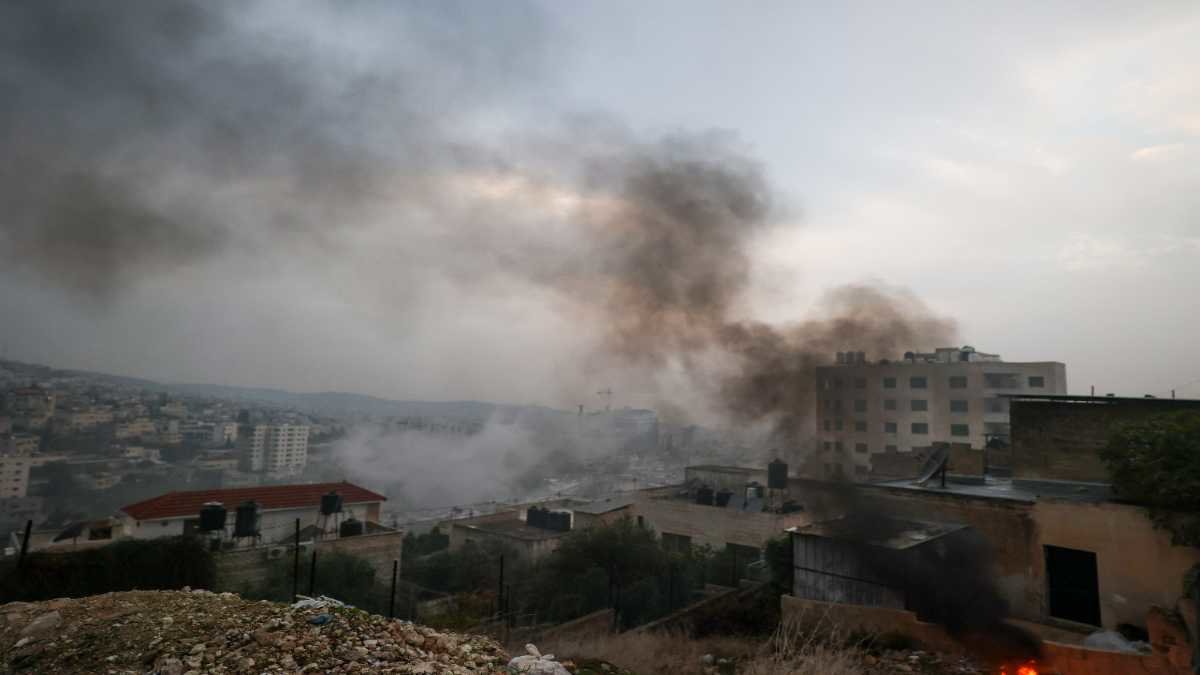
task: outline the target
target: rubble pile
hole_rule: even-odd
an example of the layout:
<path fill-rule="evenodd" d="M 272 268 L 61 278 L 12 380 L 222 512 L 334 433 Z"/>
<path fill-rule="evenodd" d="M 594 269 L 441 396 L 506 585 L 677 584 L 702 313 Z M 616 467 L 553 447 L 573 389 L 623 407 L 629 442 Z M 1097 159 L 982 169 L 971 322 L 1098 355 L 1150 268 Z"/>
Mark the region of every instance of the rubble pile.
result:
<path fill-rule="evenodd" d="M 232 593 L 186 591 L 137 591 L 32 603 L 10 603 L 0 607 L 0 668 L 6 672 L 37 672 L 158 673 L 162 675 L 182 675 L 186 673 L 389 673 L 437 674 L 504 673 L 509 657 L 494 641 L 486 637 L 440 632 L 405 621 L 396 621 L 333 603 L 309 602 L 297 607 L 266 601 L 248 601 Z"/>

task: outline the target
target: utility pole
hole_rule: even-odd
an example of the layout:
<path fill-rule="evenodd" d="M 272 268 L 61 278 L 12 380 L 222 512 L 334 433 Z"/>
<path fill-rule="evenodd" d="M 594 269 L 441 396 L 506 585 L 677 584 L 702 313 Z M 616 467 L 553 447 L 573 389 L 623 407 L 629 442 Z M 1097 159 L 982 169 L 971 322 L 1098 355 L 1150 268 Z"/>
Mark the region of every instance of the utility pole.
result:
<path fill-rule="evenodd" d="M 295 542 L 293 572 L 293 589 L 292 600 L 294 604 L 297 599 L 299 584 L 300 548 L 300 518 L 295 518 Z"/>

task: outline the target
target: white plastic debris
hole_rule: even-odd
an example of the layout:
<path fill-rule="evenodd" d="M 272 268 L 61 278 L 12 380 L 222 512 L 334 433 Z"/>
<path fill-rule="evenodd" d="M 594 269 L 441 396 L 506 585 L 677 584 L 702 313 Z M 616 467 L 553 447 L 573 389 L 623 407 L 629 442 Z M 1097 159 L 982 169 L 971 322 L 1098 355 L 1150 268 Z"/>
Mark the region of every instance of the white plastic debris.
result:
<path fill-rule="evenodd" d="M 1087 636 L 1083 641 L 1084 646 L 1097 649 L 1130 653 L 1137 653 L 1149 651 L 1149 645 L 1140 641 L 1134 642 L 1128 640 L 1117 631 L 1097 631 Z"/>
<path fill-rule="evenodd" d="M 294 609 L 323 609 L 331 607 L 347 607 L 349 606 L 339 600 L 322 595 L 315 598 L 302 595 L 297 595 L 298 600 L 290 606 Z"/>
<path fill-rule="evenodd" d="M 511 672 L 533 675 L 570 675 L 569 671 L 555 660 L 552 654 L 542 655 L 533 643 L 525 646 L 527 654 L 510 659 L 508 667 Z"/>

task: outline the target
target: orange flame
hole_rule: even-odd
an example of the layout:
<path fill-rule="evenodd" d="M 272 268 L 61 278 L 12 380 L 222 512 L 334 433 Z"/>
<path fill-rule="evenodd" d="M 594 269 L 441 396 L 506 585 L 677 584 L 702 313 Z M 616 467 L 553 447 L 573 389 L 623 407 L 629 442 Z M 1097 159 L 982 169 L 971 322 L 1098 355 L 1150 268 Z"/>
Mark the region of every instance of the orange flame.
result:
<path fill-rule="evenodd" d="M 1033 662 L 1028 663 L 1023 665 L 1017 666 L 1016 670 L 1012 675 L 1040 675 Z M 1007 666 L 1001 668 L 1000 675 L 1009 675 L 1009 671 Z"/>

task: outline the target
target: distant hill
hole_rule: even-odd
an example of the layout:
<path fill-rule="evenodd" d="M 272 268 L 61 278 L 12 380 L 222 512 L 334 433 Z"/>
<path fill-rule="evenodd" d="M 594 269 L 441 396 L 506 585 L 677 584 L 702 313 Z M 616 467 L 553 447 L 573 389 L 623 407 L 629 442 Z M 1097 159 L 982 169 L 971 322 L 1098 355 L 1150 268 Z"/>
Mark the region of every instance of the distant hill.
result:
<path fill-rule="evenodd" d="M 55 369 L 48 366 L 11 361 L 0 361 L 0 367 L 13 372 L 28 374 L 39 379 L 62 377 L 80 378 L 115 385 L 136 387 L 186 396 L 205 397 L 270 405 L 330 416 L 409 416 L 442 417 L 458 419 L 487 419 L 497 412 L 514 412 L 537 407 L 548 412 L 552 410 L 535 406 L 520 406 L 477 401 L 402 401 L 361 394 L 342 392 L 322 392 L 302 393 L 270 388 L 188 383 L 164 383 L 148 379 L 73 369 Z"/>

